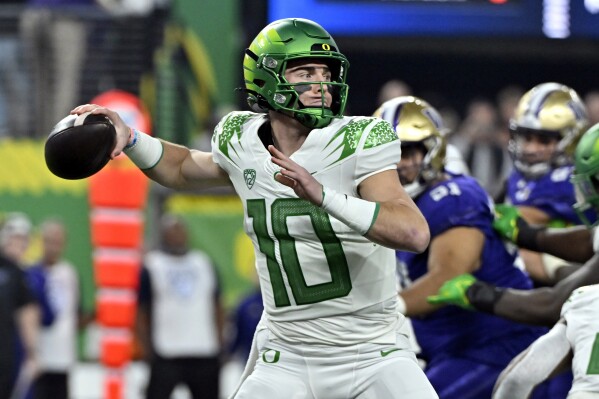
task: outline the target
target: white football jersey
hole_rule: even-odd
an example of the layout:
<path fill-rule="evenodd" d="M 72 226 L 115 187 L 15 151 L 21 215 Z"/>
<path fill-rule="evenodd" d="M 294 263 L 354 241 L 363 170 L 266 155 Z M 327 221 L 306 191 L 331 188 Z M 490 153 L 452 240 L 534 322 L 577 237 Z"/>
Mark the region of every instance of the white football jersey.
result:
<path fill-rule="evenodd" d="M 572 364 L 572 369 L 574 377 L 571 393 L 578 392 L 599 392 L 599 285 L 592 285 L 576 289 L 562 307 L 561 316 L 566 319 L 567 327 L 566 334 L 574 353 Z"/>
<path fill-rule="evenodd" d="M 234 112 L 226 115 L 216 128 L 212 142 L 213 159 L 226 171 L 243 203 L 245 217 L 244 228 L 254 244 L 257 270 L 259 274 L 268 327 L 277 338 L 309 343 L 349 344 L 354 342 L 376 341 L 395 342 L 395 330 L 404 318 L 396 310 L 395 257 L 393 250 L 373 243 L 308 201 L 298 198 L 292 189 L 277 182 L 273 177 L 280 168 L 271 161 L 271 156 L 258 135 L 258 129 L 269 120 L 266 115 L 249 112 Z M 376 118 L 360 117 L 342 117 L 324 128 L 312 130 L 301 147 L 290 158 L 308 170 L 321 184 L 338 192 L 358 197 L 358 185 L 366 178 L 382 171 L 395 169 L 401 157 L 400 141 L 388 123 Z"/>

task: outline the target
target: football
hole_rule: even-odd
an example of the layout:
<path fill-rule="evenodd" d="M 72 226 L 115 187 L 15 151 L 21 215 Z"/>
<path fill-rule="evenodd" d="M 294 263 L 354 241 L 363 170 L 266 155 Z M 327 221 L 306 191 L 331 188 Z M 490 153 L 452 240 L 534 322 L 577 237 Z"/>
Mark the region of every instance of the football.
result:
<path fill-rule="evenodd" d="M 55 175 L 64 179 L 76 180 L 86 178 L 96 173 L 106 165 L 116 144 L 116 131 L 110 120 L 103 115 L 96 115 L 88 113 L 78 115 L 70 115 L 64 118 L 54 126 L 45 143 L 45 159 L 48 169 Z"/>

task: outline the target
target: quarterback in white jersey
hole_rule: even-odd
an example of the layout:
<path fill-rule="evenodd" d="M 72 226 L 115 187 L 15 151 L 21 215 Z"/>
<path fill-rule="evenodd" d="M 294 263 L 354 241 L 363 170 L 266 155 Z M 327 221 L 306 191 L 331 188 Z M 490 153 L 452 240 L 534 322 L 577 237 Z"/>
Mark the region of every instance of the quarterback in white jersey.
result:
<path fill-rule="evenodd" d="M 571 295 L 562 308 L 560 321 L 546 334 L 533 343 L 527 350 L 520 355 L 507 367 L 498 380 L 493 397 L 495 399 L 527 398 L 535 386 L 557 370 L 571 364 L 574 377 L 572 387 L 568 395 L 568 399 L 595 399 L 599 398 L 599 324 L 599 284 L 577 288 Z"/>
<path fill-rule="evenodd" d="M 396 330 L 404 318 L 395 309 L 396 296 L 394 277 L 395 269 L 394 250 L 373 243 L 351 228 L 305 200 L 298 198 L 292 189 L 272 179 L 281 168 L 271 162 L 271 155 L 265 148 L 258 131 L 267 121 L 267 116 L 248 112 L 236 112 L 228 115 L 216 129 L 213 147 L 214 160 L 227 172 L 245 208 L 245 229 L 253 241 L 269 328 L 278 338 L 300 343 L 342 345 L 368 342 L 394 343 Z M 343 117 L 318 130 L 313 130 L 304 143 L 290 158 L 302 165 L 310 165 L 308 171 L 325 187 L 357 198 L 358 185 L 372 174 L 387 170 L 395 170 L 395 163 L 400 150 L 399 140 L 387 124 L 374 118 L 358 117 Z"/>
<path fill-rule="evenodd" d="M 236 399 L 257 398 L 344 399 L 348 398 L 433 399 L 438 397 L 417 362 L 402 324 L 404 320 L 395 290 L 393 249 L 421 252 L 428 246 L 430 235 L 426 221 L 399 181 L 395 167 L 401 156 L 400 143 L 388 123 L 375 118 L 343 117 L 348 89 L 346 79 L 349 63 L 325 29 L 310 20 L 291 18 L 272 22 L 261 31 L 245 52 L 244 71 L 245 89 L 252 112 L 234 112 L 224 117 L 214 133 L 212 153 L 201 152 L 151 137 L 128 127 L 115 111 L 90 104 L 78 106 L 71 112 L 78 115 L 87 112 L 106 115 L 113 123 L 118 135 L 113 157 L 123 151 L 150 178 L 165 186 L 176 188 L 192 188 L 210 183 L 233 184 L 243 202 L 245 213 L 245 229 L 253 240 L 266 312 L 256 335 L 258 354 L 246 370 L 242 385 L 234 395 Z"/>

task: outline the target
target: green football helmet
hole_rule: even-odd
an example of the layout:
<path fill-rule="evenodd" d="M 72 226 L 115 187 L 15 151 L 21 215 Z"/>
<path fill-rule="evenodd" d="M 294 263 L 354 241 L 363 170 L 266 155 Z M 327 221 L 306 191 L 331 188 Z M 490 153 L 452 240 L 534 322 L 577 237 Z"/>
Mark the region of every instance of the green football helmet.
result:
<path fill-rule="evenodd" d="M 285 113 L 309 128 L 321 128 L 327 126 L 332 120 L 343 115 L 347 99 L 348 87 L 346 80 L 349 63 L 345 56 L 339 52 L 336 43 L 326 30 L 314 22 L 306 19 L 291 18 L 275 21 L 265 27 L 257 36 L 246 51 L 243 64 L 245 85 L 248 104 L 254 112 L 266 112 L 270 110 Z M 285 71 L 289 62 L 298 59 L 313 59 L 327 64 L 332 74 L 331 82 L 322 82 L 321 85 L 326 85 L 333 98 L 330 108 L 325 106 L 323 89 L 323 105 L 316 107 L 305 107 L 299 100 L 299 94 L 307 84 L 319 84 L 312 82 L 303 82 L 291 84 L 285 79 Z"/>
<path fill-rule="evenodd" d="M 591 209 L 599 215 L 599 123 L 589 129 L 581 138 L 576 148 L 574 155 L 574 160 L 575 170 L 571 177 L 571 180 L 575 188 L 577 203 L 573 206 L 580 218 L 587 226 L 596 226 L 599 222 L 591 223 L 584 213 Z"/>

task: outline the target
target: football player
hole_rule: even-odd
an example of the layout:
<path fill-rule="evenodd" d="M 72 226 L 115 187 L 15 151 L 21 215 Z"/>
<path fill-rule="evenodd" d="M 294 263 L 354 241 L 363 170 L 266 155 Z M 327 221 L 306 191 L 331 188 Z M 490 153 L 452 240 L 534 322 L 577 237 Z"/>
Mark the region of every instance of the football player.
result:
<path fill-rule="evenodd" d="M 429 302 L 439 304 L 444 303 L 487 312 L 517 321 L 550 326 L 557 322 L 559 318 L 561 306 L 575 288 L 585 285 L 599 284 L 599 255 L 596 254 L 599 249 L 599 236 L 595 234 L 597 222 L 591 225 L 585 217 L 591 229 L 581 226 L 557 229 L 531 226 L 513 208 L 502 207 L 494 226 L 505 237 L 526 248 L 539 252 L 548 252 L 567 260 L 586 263 L 574 272 L 553 286 L 526 291 L 499 288 L 466 275 L 457 277 L 445 283 L 436 296 L 429 298 Z M 574 208 L 579 212 L 598 215 L 599 209 L 599 125 L 595 125 L 585 133 L 576 148 L 575 155 L 575 171 L 572 178 L 577 194 L 577 202 Z"/>
<path fill-rule="evenodd" d="M 592 285 L 576 289 L 562 306 L 560 319 L 550 331 L 536 341 L 525 351 L 512 361 L 500 376 L 494 390 L 493 399 L 528 398 L 535 386 L 554 373 L 566 367 L 571 367 L 574 376 L 572 386 L 566 399 L 599 399 L 599 355 L 596 350 L 598 340 L 599 322 L 599 285 Z"/>
<path fill-rule="evenodd" d="M 551 326 L 560 320 L 560 310 L 566 300 L 577 287 L 599 283 L 599 243 L 596 228 L 597 222 L 591 224 L 586 215 L 595 215 L 591 219 L 596 220 L 599 209 L 599 133 L 599 125 L 594 125 L 583 135 L 575 150 L 574 159 L 575 171 L 571 178 L 576 190 L 577 201 L 574 208 L 592 229 L 587 229 L 582 226 L 554 229 L 545 227 L 529 226 L 515 208 L 500 207 L 494 227 L 505 237 L 526 248 L 539 252 L 547 252 L 567 260 L 587 263 L 551 287 L 545 287 L 526 291 L 502 288 L 478 280 L 470 275 L 462 275 L 446 282 L 435 296 L 429 297 L 429 302 L 436 304 L 453 304 L 467 309 L 476 310 L 493 314 L 516 321 Z M 580 376 L 574 366 L 575 381 Z"/>
<path fill-rule="evenodd" d="M 537 85 L 523 95 L 519 102 L 510 125 L 511 138 L 508 145 L 508 149 L 514 161 L 514 169 L 508 178 L 506 185 L 506 202 L 518 207 L 523 217 L 529 224 L 562 226 L 581 224 L 580 220 L 572 208 L 575 199 L 570 177 L 573 169 L 571 156 L 581 135 L 588 127 L 588 119 L 585 105 L 576 92 L 569 87 L 558 83 L 551 82 Z M 540 254 L 525 249 L 520 251 L 527 270 L 536 282 L 549 285 L 554 283 L 556 270 L 567 264 L 562 260 L 547 254 Z"/>
<path fill-rule="evenodd" d="M 233 112 L 225 116 L 214 130 L 211 153 L 201 152 L 151 137 L 128 127 L 114 111 L 93 105 L 78 106 L 72 112 L 78 114 L 90 111 L 108 116 L 114 122 L 118 137 L 114 157 L 122 151 L 153 180 L 168 187 L 190 188 L 215 179 L 230 180 L 243 203 L 246 231 L 253 241 L 265 312 L 255 335 L 260 356 L 234 398 L 438 398 L 420 367 L 403 330 L 405 321 L 395 289 L 395 249 L 423 252 L 429 243 L 429 230 L 425 219 L 399 182 L 395 169 L 400 156 L 400 142 L 389 124 L 374 117 L 343 117 L 348 91 L 346 80 L 349 63 L 327 31 L 313 21 L 292 18 L 276 21 L 265 27 L 246 50 L 243 64 L 245 87 L 252 112 Z"/>
<path fill-rule="evenodd" d="M 405 270 L 399 273 L 403 278 L 399 295 L 412 322 L 422 357 L 426 362 L 425 372 L 440 397 L 446 399 L 489 398 L 498 375 L 513 358 L 544 332 L 544 330 L 479 313 L 470 312 L 454 307 L 441 308 L 428 303 L 426 299 L 438 290 L 444 282 L 465 272 L 472 273 L 482 280 L 503 286 L 530 290 L 532 282 L 526 273 L 516 266 L 517 250 L 508 251 L 502 239 L 493 229 L 493 201 L 473 177 L 445 173 L 446 143 L 440 114 L 424 100 L 413 97 L 398 97 L 383 104 L 374 114 L 391 123 L 401 141 L 402 156 L 397 168 L 401 182 L 427 219 L 431 233 L 431 240 L 428 250 L 423 253 L 396 252 L 399 263 Z"/>

